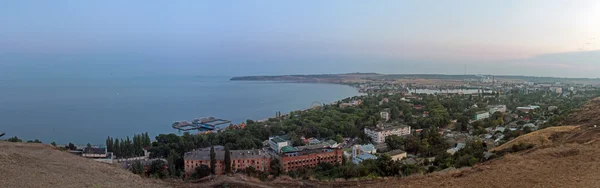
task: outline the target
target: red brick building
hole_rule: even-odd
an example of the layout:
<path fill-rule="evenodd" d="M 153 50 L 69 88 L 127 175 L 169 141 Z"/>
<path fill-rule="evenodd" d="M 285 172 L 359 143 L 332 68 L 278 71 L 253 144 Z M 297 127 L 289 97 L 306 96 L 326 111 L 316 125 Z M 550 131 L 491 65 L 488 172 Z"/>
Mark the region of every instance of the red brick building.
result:
<path fill-rule="evenodd" d="M 234 172 L 245 169 L 248 167 L 252 166 L 258 171 L 269 171 L 270 160 L 270 156 L 265 152 L 261 150 L 232 150 L 230 151 L 232 170 Z M 186 175 L 189 175 L 194 172 L 196 168 L 202 165 L 210 166 L 210 151 L 204 150 L 200 150 L 198 151 L 186 152 L 184 156 L 184 164 Z M 215 172 L 217 175 L 221 175 L 225 173 L 225 169 L 224 160 L 225 150 L 215 150 L 216 166 Z"/>
<path fill-rule="evenodd" d="M 293 171 L 303 168 L 311 168 L 316 167 L 319 163 L 324 162 L 334 164 L 341 164 L 342 160 L 343 154 L 341 149 L 333 148 L 319 148 L 317 149 L 306 149 L 298 151 L 293 151 L 282 153 L 280 157 L 284 172 Z"/>

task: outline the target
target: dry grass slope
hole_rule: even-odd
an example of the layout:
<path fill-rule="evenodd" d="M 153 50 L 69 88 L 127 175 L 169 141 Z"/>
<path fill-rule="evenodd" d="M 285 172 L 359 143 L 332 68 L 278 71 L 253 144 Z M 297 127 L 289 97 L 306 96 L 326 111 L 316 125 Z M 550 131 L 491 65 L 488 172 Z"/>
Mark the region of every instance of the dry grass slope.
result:
<path fill-rule="evenodd" d="M 165 187 L 162 183 L 147 179 L 144 179 L 125 170 L 112 165 L 100 163 L 70 154 L 66 152 L 56 150 L 51 146 L 42 144 L 24 143 L 12 143 L 0 141 L 0 187 L 13 187 L 17 188 L 38 187 L 72 187 L 76 188 L 87 187 L 112 187 L 116 188 L 127 187 L 143 187 L 147 188 L 156 187 Z"/>

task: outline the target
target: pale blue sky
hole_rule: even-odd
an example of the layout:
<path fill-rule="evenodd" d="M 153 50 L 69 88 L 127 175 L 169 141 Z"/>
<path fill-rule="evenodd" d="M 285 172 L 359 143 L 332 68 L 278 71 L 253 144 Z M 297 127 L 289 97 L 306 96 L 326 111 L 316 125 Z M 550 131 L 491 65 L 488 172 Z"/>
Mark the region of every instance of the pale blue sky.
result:
<path fill-rule="evenodd" d="M 221 75 L 296 74 L 354 72 L 463 74 L 465 63 L 469 73 L 575 77 L 600 77 L 600 1 L 543 0 L 521 1 L 482 1 L 478 0 L 448 1 L 352 1 L 348 0 L 310 1 L 108 1 L 19 1 L 0 1 L 0 75 L 11 77 L 27 74 L 55 76 L 152 75 L 194 74 Z"/>

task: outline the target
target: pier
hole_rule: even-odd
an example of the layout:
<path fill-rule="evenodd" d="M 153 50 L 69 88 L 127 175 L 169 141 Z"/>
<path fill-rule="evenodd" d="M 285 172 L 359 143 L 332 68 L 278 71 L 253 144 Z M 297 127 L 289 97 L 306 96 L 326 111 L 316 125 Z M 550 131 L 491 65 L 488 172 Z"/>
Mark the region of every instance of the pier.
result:
<path fill-rule="evenodd" d="M 218 119 L 214 117 L 209 117 L 207 118 L 195 119 L 190 122 L 184 121 L 174 122 L 172 125 L 173 128 L 176 129 L 183 131 L 197 130 L 202 129 L 210 130 L 214 130 L 216 126 L 231 123 L 231 121 L 229 120 L 222 119 Z"/>

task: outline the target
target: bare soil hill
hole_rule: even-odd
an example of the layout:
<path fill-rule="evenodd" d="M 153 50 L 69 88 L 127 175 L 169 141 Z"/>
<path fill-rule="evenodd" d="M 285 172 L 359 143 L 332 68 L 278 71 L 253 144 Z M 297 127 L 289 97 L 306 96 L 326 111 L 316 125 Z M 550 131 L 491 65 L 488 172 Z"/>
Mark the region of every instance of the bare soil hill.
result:
<path fill-rule="evenodd" d="M 87 187 L 113 187 L 117 188 L 128 187 L 142 187 L 146 188 L 159 187 L 168 187 L 166 184 L 156 181 L 148 179 L 144 179 L 125 170 L 109 164 L 100 163 L 95 161 L 70 154 L 66 152 L 57 150 L 53 147 L 45 144 L 25 143 L 13 143 L 0 141 L 0 187 L 14 188 L 41 187 L 72 187 L 76 188 Z"/>
<path fill-rule="evenodd" d="M 559 126 L 557 127 L 551 127 L 537 131 L 522 135 L 502 145 L 497 147 L 490 150 L 490 152 L 495 152 L 507 149 L 510 149 L 513 145 L 517 145 L 522 143 L 533 144 L 538 147 L 548 145 L 552 145 L 553 141 L 561 134 L 568 134 L 580 129 L 580 126 Z"/>

